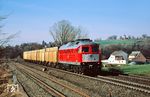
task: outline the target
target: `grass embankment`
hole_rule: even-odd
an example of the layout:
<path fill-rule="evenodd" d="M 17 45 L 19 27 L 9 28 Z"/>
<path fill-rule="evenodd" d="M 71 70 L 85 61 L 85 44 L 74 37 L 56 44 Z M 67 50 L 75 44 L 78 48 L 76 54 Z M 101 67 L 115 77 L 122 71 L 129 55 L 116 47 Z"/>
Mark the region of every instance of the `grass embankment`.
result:
<path fill-rule="evenodd" d="M 126 65 L 114 67 L 103 67 L 102 70 L 104 73 L 109 73 L 107 74 L 116 73 L 131 74 L 142 75 L 150 76 L 150 64 L 146 64 L 142 65 Z"/>
<path fill-rule="evenodd" d="M 131 74 L 144 75 L 149 75 L 150 77 L 150 64 L 145 64 L 143 65 L 132 65 L 122 66 L 121 65 L 120 70 L 124 72 L 123 73 L 127 74 Z"/>

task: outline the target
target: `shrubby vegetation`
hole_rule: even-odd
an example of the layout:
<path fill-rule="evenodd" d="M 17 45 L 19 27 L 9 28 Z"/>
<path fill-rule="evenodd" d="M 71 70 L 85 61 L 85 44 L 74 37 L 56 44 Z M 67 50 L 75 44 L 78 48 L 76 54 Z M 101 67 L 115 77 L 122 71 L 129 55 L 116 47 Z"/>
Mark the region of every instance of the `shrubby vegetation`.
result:
<path fill-rule="evenodd" d="M 129 54 L 133 51 L 141 51 L 144 55 L 146 58 L 150 58 L 150 49 L 149 51 L 150 47 L 150 38 L 149 36 L 144 34 L 144 36 L 145 36 L 147 37 L 143 37 L 143 35 L 140 37 L 137 38 L 133 37 L 136 39 L 126 39 L 124 38 L 123 40 L 119 39 L 115 40 L 100 40 L 96 41 L 98 40 L 94 41 L 99 44 L 100 44 L 102 51 L 102 56 L 103 54 L 102 58 L 105 59 L 109 57 L 112 52 L 118 50 L 122 50 Z"/>

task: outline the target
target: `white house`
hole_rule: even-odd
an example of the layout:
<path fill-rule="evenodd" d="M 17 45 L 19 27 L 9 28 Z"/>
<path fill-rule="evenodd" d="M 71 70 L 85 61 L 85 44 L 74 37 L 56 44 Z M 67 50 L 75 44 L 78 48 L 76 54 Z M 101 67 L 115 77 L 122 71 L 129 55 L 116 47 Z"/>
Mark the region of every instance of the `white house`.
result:
<path fill-rule="evenodd" d="M 123 51 L 114 51 L 110 56 L 108 59 L 108 64 L 127 64 L 128 62 L 128 54 Z"/>

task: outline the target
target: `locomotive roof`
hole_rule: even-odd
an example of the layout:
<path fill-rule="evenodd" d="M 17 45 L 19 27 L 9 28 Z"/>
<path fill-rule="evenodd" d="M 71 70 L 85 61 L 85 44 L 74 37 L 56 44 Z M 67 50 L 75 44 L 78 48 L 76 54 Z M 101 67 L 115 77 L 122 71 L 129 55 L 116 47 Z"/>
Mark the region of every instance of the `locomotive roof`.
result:
<path fill-rule="evenodd" d="M 95 44 L 97 43 L 93 43 L 92 40 L 88 39 L 80 39 L 73 41 L 69 42 L 66 44 L 62 45 L 59 49 L 60 50 L 67 49 L 71 49 L 79 47 L 81 45 L 86 45 Z"/>

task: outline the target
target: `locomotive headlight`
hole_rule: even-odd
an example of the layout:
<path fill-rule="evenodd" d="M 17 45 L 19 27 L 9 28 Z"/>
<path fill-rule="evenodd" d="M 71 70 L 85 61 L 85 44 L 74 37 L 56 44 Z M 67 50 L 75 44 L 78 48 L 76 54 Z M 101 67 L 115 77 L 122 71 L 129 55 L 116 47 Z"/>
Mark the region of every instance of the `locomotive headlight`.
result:
<path fill-rule="evenodd" d="M 82 51 L 80 47 L 78 50 L 78 53 L 81 53 Z"/>

